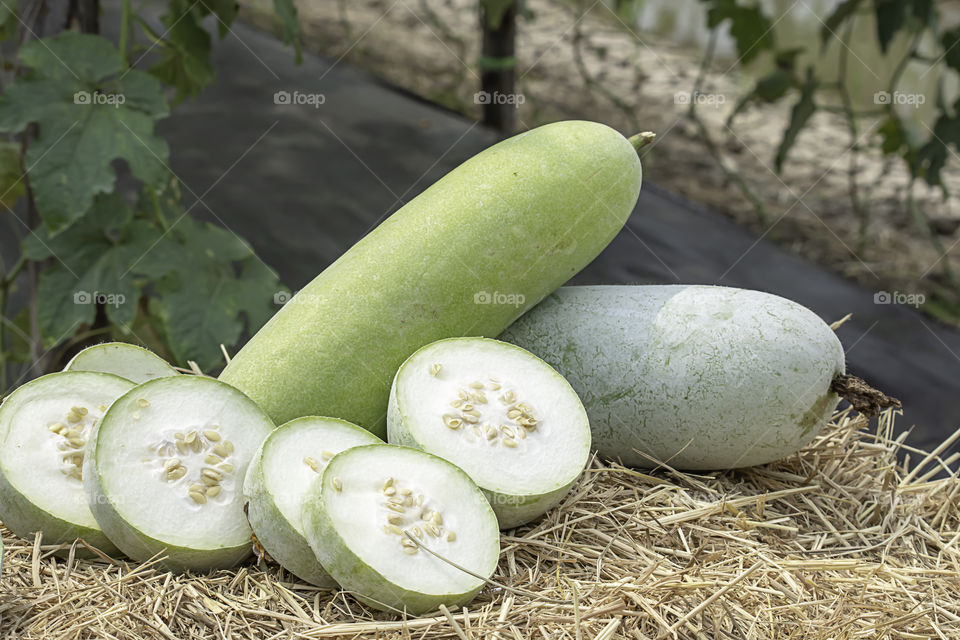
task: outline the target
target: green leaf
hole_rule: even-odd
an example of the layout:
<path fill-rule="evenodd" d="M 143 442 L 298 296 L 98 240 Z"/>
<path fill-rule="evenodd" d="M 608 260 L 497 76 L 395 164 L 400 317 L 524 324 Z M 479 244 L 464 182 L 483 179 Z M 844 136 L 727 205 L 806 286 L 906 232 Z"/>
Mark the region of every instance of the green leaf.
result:
<path fill-rule="evenodd" d="M 948 66 L 955 70 L 960 71 L 960 26 L 956 28 L 946 31 L 941 35 L 941 41 L 944 51 L 944 60 Z"/>
<path fill-rule="evenodd" d="M 910 2 L 912 15 L 923 25 L 930 23 L 933 15 L 933 0 L 913 0 Z"/>
<path fill-rule="evenodd" d="M 282 27 L 282 36 L 284 44 L 291 45 L 295 48 L 295 60 L 298 65 L 302 62 L 302 50 L 300 42 L 300 28 L 297 10 L 293 0 L 274 0 L 274 7 Z"/>
<path fill-rule="evenodd" d="M 824 22 L 821 29 L 821 42 L 824 49 L 833 38 L 837 37 L 836 33 L 843 23 L 853 16 L 861 4 L 862 0 L 846 0 L 838 5 L 832 14 Z"/>
<path fill-rule="evenodd" d="M 775 45 L 771 21 L 763 14 L 759 5 L 747 6 L 739 6 L 735 0 L 703 0 L 709 5 L 708 14 L 708 25 L 712 30 L 728 19 L 731 20 L 730 33 L 736 42 L 739 56 L 738 63 L 747 64 L 764 50 L 773 50 Z"/>
<path fill-rule="evenodd" d="M 812 67 L 808 67 L 806 79 L 801 88 L 800 98 L 792 107 L 790 120 L 777 151 L 775 162 L 776 171 L 780 174 L 784 162 L 799 133 L 806 124 L 817 108 L 813 98 L 818 85 Z"/>
<path fill-rule="evenodd" d="M 246 242 L 227 230 L 186 217 L 175 226 L 169 237 L 176 241 L 158 243 L 136 267 L 137 271 L 159 280 L 157 287 L 159 300 L 156 306 L 161 315 L 171 351 L 179 363 L 195 360 L 205 372 L 222 364 L 219 344 L 235 345 L 246 329 L 254 333 L 275 311 L 273 297 L 280 287 L 276 274 L 259 260 Z"/>
<path fill-rule="evenodd" d="M 952 116 L 942 112 L 934 127 L 932 136 L 916 153 L 915 174 L 923 178 L 931 186 L 944 186 L 941 177 L 941 172 L 950 154 L 948 145 L 952 144 L 955 149 L 960 149 L 960 114 Z M 954 113 L 960 106 L 960 99 L 954 106 Z"/>
<path fill-rule="evenodd" d="M 171 12 L 164 16 L 163 21 L 167 26 L 166 42 L 162 50 L 160 61 L 148 71 L 162 82 L 176 89 L 175 104 L 189 97 L 195 97 L 208 84 L 214 79 L 214 71 L 211 60 L 211 36 L 200 23 L 200 17 L 187 7 L 181 7 L 179 3 L 171 3 Z"/>
<path fill-rule="evenodd" d="M 62 80 L 73 83 L 94 83 L 106 77 L 116 74 L 122 67 L 122 58 L 119 52 L 111 42 L 100 36 L 69 31 L 65 31 L 55 37 L 29 41 L 20 49 L 18 57 L 24 65 L 48 80 Z"/>
<path fill-rule="evenodd" d="M 905 15 L 907 6 L 904 0 L 874 0 L 878 42 L 882 52 L 886 53 L 890 42 L 896 34 L 905 24 Z"/>
<path fill-rule="evenodd" d="M 486 19 L 487 26 L 492 29 L 497 29 L 501 26 L 503 19 L 510 8 L 515 5 L 515 0 L 481 0 L 480 4 L 483 8 Z"/>
<path fill-rule="evenodd" d="M 0 141 L 0 206 L 8 210 L 12 209 L 20 197 L 25 196 L 26 188 L 23 180 L 24 174 L 21 161 L 21 148 L 19 144 L 10 142 Z"/>
<path fill-rule="evenodd" d="M 897 153 L 906 143 L 906 139 L 898 119 L 890 117 L 877 129 L 881 139 L 881 150 L 886 155 Z"/>
<path fill-rule="evenodd" d="M 169 152 L 166 142 L 154 134 L 154 121 L 167 115 L 166 99 L 159 84 L 142 72 L 131 70 L 122 77 L 111 80 L 110 76 L 120 71 L 120 57 L 113 45 L 98 36 L 65 32 L 57 37 L 30 42 L 21 49 L 20 58 L 31 70 L 29 74 L 13 82 L 0 97 L 0 132 L 21 133 L 31 122 L 38 125 L 37 135 L 26 154 L 25 165 L 30 167 L 30 178 L 38 211 L 47 229 L 56 232 L 66 228 L 90 208 L 96 194 L 112 192 L 116 179 L 113 163 L 119 159 L 126 161 L 134 177 L 149 183 L 162 182 L 168 173 L 166 164 Z"/>
<path fill-rule="evenodd" d="M 160 232 L 143 221 L 133 220 L 133 212 L 117 193 L 98 197 L 90 211 L 62 233 L 52 236 L 44 229 L 39 229 L 24 241 L 23 254 L 33 260 L 53 258 L 53 263 L 41 273 L 38 285 L 37 318 L 45 346 L 51 347 L 69 336 L 80 326 L 94 322 L 98 303 L 104 306 L 108 320 L 122 329 L 130 326 L 135 319 L 140 292 L 134 269 L 137 262 L 160 238 Z"/>
<path fill-rule="evenodd" d="M 773 102 L 783 97 L 786 93 L 793 85 L 793 78 L 790 73 L 781 69 L 776 69 L 757 80 L 753 93 L 756 97 L 766 102 Z"/>
<path fill-rule="evenodd" d="M 198 0 L 197 8 L 202 16 L 213 14 L 217 16 L 218 31 L 221 38 L 225 37 L 230 32 L 230 26 L 236 18 L 238 7 L 236 0 Z"/>

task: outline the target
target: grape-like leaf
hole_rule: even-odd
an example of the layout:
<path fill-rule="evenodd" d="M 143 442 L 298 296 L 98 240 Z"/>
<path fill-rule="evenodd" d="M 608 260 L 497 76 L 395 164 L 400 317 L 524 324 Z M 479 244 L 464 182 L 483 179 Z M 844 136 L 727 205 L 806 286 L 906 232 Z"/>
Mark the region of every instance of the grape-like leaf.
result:
<path fill-rule="evenodd" d="M 113 45 L 101 37 L 67 31 L 54 38 L 32 41 L 20 49 L 20 61 L 31 70 L 29 74 L 14 81 L 0 97 L 0 131 L 14 133 L 23 131 L 30 123 L 37 123 L 37 136 L 28 149 L 25 162 L 30 169 L 30 178 L 38 211 L 47 229 L 55 233 L 69 226 L 90 208 L 96 194 L 112 192 L 116 178 L 113 162 L 118 159 L 125 160 L 135 177 L 147 183 L 162 182 L 168 173 L 166 164 L 169 152 L 166 142 L 154 134 L 154 121 L 167 115 L 166 99 L 158 82 L 143 72 L 129 69 L 120 76 L 121 58 Z"/>
<path fill-rule="evenodd" d="M 201 24 L 201 17 L 191 9 L 193 5 L 185 5 L 179 2 L 171 2 L 170 12 L 163 17 L 163 21 L 167 27 L 166 40 L 161 51 L 161 60 L 148 71 L 162 82 L 176 88 L 175 104 L 189 97 L 195 97 L 208 84 L 214 79 L 214 71 L 211 60 L 211 36 Z"/>
<path fill-rule="evenodd" d="M 907 4 L 902 0 L 874 0 L 875 13 L 878 42 L 882 52 L 886 53 L 890 42 L 896 34 L 905 24 Z"/>
<path fill-rule="evenodd" d="M 799 99 L 792 108 L 790 120 L 777 151 L 775 162 L 776 171 L 780 174 L 784 162 L 799 133 L 817 109 L 814 98 L 818 83 L 814 75 L 812 67 L 808 67 L 805 81 L 801 86 Z"/>
<path fill-rule="evenodd" d="M 825 48 L 836 35 L 837 30 L 853 15 L 860 6 L 862 0 L 846 0 L 840 3 L 834 11 L 823 23 L 821 30 L 821 44 Z"/>
<path fill-rule="evenodd" d="M 955 70 L 960 71 L 960 27 L 956 27 L 941 34 L 941 41 L 944 51 L 944 60 L 947 65 Z"/>
<path fill-rule="evenodd" d="M 183 217 L 168 236 L 176 241 L 159 243 L 136 267 L 137 271 L 158 279 L 156 308 L 160 312 L 170 348 L 179 363 L 195 360 L 205 372 L 222 364 L 219 344 L 234 345 L 239 341 L 246 327 L 252 334 L 274 313 L 273 297 L 280 287 L 276 274 L 259 260 L 245 241 L 225 229 Z"/>
<path fill-rule="evenodd" d="M 736 0 L 703 0 L 708 6 L 708 26 L 712 29 L 717 27 L 727 19 L 731 20 L 730 33 L 737 45 L 740 63 L 747 64 L 764 50 L 773 50 L 775 46 L 772 25 L 770 21 L 763 13 L 759 5 L 747 6 L 740 6 Z"/>
<path fill-rule="evenodd" d="M 302 62 L 302 48 L 300 42 L 300 28 L 297 10 L 293 0 L 274 0 L 274 7 L 280 22 L 282 30 L 282 37 L 284 44 L 293 45 L 295 52 L 295 60 L 298 65 Z"/>
<path fill-rule="evenodd" d="M 52 264 L 41 273 L 38 285 L 37 319 L 44 343 L 49 348 L 73 333 L 79 326 L 93 322 L 98 304 L 103 304 L 108 319 L 122 330 L 129 329 L 135 318 L 141 289 L 132 269 L 139 258 L 160 239 L 160 232 L 145 222 L 132 219 L 133 212 L 117 193 L 98 196 L 90 211 L 62 233 L 52 236 L 46 229 L 40 228 L 24 240 L 23 255 L 33 260 L 52 258 Z"/>

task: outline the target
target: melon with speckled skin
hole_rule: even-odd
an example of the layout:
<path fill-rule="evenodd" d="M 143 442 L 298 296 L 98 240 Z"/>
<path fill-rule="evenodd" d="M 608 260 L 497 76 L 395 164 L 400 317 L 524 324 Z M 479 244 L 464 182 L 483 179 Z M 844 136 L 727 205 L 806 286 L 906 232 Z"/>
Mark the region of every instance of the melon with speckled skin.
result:
<path fill-rule="evenodd" d="M 534 352 L 564 375 L 581 397 L 590 419 L 594 445 L 602 455 L 639 467 L 654 466 L 651 457 L 676 468 L 692 470 L 725 469 L 766 463 L 790 455 L 809 443 L 829 419 L 840 398 L 830 390 L 831 380 L 844 372 L 844 351 L 834 332 L 814 312 L 790 300 L 762 292 L 714 286 L 654 285 L 646 286 L 564 286 L 509 328 L 500 338 Z"/>
<path fill-rule="evenodd" d="M 633 143 L 599 122 L 567 121 L 542 126 L 496 144 L 456 168 L 386 220 L 292 298 L 227 365 L 219 378 L 243 391 L 266 410 L 278 424 L 303 415 L 329 415 L 351 421 L 385 438 L 388 397 L 393 376 L 406 357 L 425 344 L 448 337 L 498 335 L 513 321 L 591 262 L 621 229 L 638 199 L 642 169 Z"/>

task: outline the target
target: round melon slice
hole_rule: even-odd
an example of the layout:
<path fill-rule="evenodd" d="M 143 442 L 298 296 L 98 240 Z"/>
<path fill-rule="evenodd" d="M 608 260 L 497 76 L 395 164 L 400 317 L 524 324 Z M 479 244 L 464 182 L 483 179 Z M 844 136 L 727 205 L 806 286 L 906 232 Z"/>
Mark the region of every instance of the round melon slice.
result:
<path fill-rule="evenodd" d="M 368 605 L 381 610 L 419 615 L 436 610 L 442 604 L 455 608 L 472 600 L 495 570 L 499 554 L 499 535 L 496 517 L 479 488 L 461 469 L 439 458 L 414 449 L 381 444 L 351 448 L 335 455 L 308 492 L 303 507 L 304 530 L 316 557 L 338 583 Z M 471 572 L 452 566 L 451 562 Z"/>
<path fill-rule="evenodd" d="M 203 570 L 233 566 L 247 556 L 251 551 L 250 530 L 243 512 L 242 482 L 251 458 L 275 425 L 255 403 L 233 387 L 210 378 L 182 375 L 148 381 L 120 397 L 110 408 L 93 433 L 85 461 L 84 486 L 94 516 L 107 536 L 130 558 L 141 562 L 161 554 L 163 566 L 176 570 Z"/>
<path fill-rule="evenodd" d="M 418 448 L 441 457 L 461 467 L 487 494 L 502 528 L 512 528 L 541 516 L 562 499 L 584 468 L 589 456 L 591 440 L 588 418 L 575 391 L 561 375 L 533 354 L 513 345 L 486 338 L 452 338 L 431 343 L 410 356 L 396 374 L 391 391 L 388 418 L 389 442 Z"/>
<path fill-rule="evenodd" d="M 65 371 L 91 371 L 109 373 L 125 378 L 138 384 L 157 378 L 180 375 L 171 365 L 151 351 L 132 344 L 117 342 L 108 342 L 85 348 L 76 354 L 65 367 Z"/>
<path fill-rule="evenodd" d="M 40 377 L 18 388 L 0 404 L 0 520 L 17 535 L 28 539 L 41 530 L 45 544 L 66 544 L 78 538 L 108 554 L 118 554 L 117 550 L 100 529 L 85 499 L 82 480 L 87 440 L 111 404 L 135 385 L 129 381 L 111 374 L 75 371 L 55 373 Z"/>
<path fill-rule="evenodd" d="M 289 571 L 306 582 L 326 588 L 336 587 L 336 582 L 321 566 L 305 537 L 302 521 L 302 508 L 304 497 L 332 457 L 343 450 L 360 445 L 383 444 L 380 439 L 358 426 L 339 419 L 323 417 L 304 417 L 285 423 L 269 435 L 255 455 L 246 474 L 244 490 L 248 503 L 247 517 L 258 541 L 273 558 Z"/>

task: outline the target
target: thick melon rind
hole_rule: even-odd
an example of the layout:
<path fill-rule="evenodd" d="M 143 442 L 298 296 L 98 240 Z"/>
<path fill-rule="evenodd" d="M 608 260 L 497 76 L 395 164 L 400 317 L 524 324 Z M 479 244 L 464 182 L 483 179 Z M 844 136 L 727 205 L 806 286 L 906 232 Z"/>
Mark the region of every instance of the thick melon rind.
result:
<path fill-rule="evenodd" d="M 3 524 L 20 537 L 32 539 L 37 531 L 42 531 L 44 544 L 70 544 L 80 537 L 89 545 L 108 555 L 119 555 L 119 550 L 100 529 L 68 521 L 33 503 L 9 477 L 9 473 L 0 463 L 0 501 Z M 73 384 L 80 379 L 86 384 L 102 387 L 108 383 L 118 388 L 118 392 L 124 388 L 132 388 L 130 381 L 108 373 L 94 372 L 58 372 L 39 377 L 23 385 L 5 399 L 1 407 L 9 408 L 13 402 L 18 402 L 17 395 L 39 393 L 39 388 L 66 376 Z M 95 557 L 93 553 L 88 551 L 81 545 L 76 548 L 76 555 L 82 558 Z M 0 446 L 7 446 L 7 432 L 6 428 L 0 435 Z M 28 395 L 27 403 L 31 402 Z"/>
<path fill-rule="evenodd" d="M 587 459 L 585 455 L 583 464 L 573 473 L 568 473 L 569 479 L 562 485 L 543 493 L 533 494 L 522 494 L 491 490 L 480 485 L 483 492 L 494 511 L 501 529 L 510 529 L 527 523 L 541 516 L 562 501 L 579 477 Z M 412 360 L 415 352 L 398 370 L 391 388 L 388 407 L 388 442 L 395 444 L 429 452 L 428 443 L 418 441 L 411 431 L 408 418 L 403 414 L 397 394 L 397 381 L 403 370 Z M 516 347 L 509 343 L 505 346 Z M 449 339 L 452 343 L 458 339 Z"/>
<path fill-rule="evenodd" d="M 458 607 L 472 601 L 482 588 L 484 583 L 480 582 L 477 587 L 461 593 L 440 594 L 419 592 L 404 588 L 388 580 L 353 552 L 340 535 L 328 514 L 324 504 L 324 491 L 335 491 L 332 485 L 332 473 L 329 465 L 314 483 L 306 497 L 303 506 L 304 528 L 311 547 L 317 558 L 335 580 L 359 600 L 374 608 L 395 613 L 404 611 L 412 615 L 421 615 L 437 610 L 441 604 L 450 607 Z M 457 473 L 468 479 L 467 475 L 457 467 L 444 461 L 452 473 Z M 370 447 L 383 447 L 392 445 L 368 445 L 351 451 Z M 495 538 L 491 543 L 499 547 L 499 539 Z M 427 453 L 418 450 L 419 454 L 436 458 Z"/>
<path fill-rule="evenodd" d="M 252 554 L 252 540 L 245 540 L 240 544 L 189 548 L 159 540 L 138 530 L 124 519 L 117 506 L 103 490 L 103 481 L 97 461 L 102 454 L 101 429 L 111 418 L 109 410 L 107 415 L 97 426 L 91 435 L 83 468 L 84 487 L 91 510 L 97 522 L 112 542 L 129 558 L 141 562 L 160 557 L 159 565 L 175 571 L 197 570 L 203 571 L 234 566 Z M 237 390 L 213 379 L 197 377 L 184 379 L 205 384 L 218 385 L 234 394 L 243 402 L 263 416 L 263 422 L 270 423 L 269 418 Z M 173 380 L 177 383 L 175 378 L 160 378 L 136 387 L 119 399 L 117 405 L 133 398 L 131 394 L 146 395 L 149 389 L 158 385 L 166 385 L 168 380 Z"/>
<path fill-rule="evenodd" d="M 468 335 L 496 336 L 514 320 L 592 261 L 620 230 L 637 202 L 641 181 L 640 162 L 632 145 L 616 131 L 598 123 L 571 121 L 543 126 L 499 143 L 461 165 L 386 220 L 297 294 L 261 329 L 225 368 L 220 378 L 245 392 L 279 423 L 304 415 L 332 415 L 351 421 L 384 438 L 388 396 L 393 375 L 406 357 L 423 345 L 444 338 Z"/>
<path fill-rule="evenodd" d="M 22 538 L 32 539 L 37 531 L 42 531 L 44 535 L 43 540 L 44 544 L 67 544 L 79 538 L 108 555 L 119 555 L 119 550 L 102 531 L 70 523 L 43 510 L 34 505 L 14 487 L 10 484 L 5 475 L 0 470 L 0 501 L 4 506 L 3 524 L 15 534 Z M 93 554 L 80 545 L 75 552 L 78 557 L 93 557 Z"/>
<path fill-rule="evenodd" d="M 507 330 L 500 338 L 531 350 L 559 370 L 577 390 L 590 417 L 594 444 L 601 454 L 639 468 L 654 466 L 651 457 L 677 468 L 695 470 L 724 469 L 762 464 L 790 455 L 811 441 L 825 424 L 840 399 L 828 389 L 833 378 L 844 371 L 843 348 L 833 331 L 813 312 L 792 301 L 761 292 L 721 287 L 674 285 L 563 287 Z"/>
<path fill-rule="evenodd" d="M 250 464 L 244 484 L 244 492 L 247 498 L 247 517 L 258 541 L 273 559 L 302 580 L 323 588 L 335 588 L 338 584 L 321 566 L 309 544 L 281 511 L 274 496 L 268 491 L 262 464 L 266 449 L 276 440 L 269 436 L 257 451 Z M 300 423 L 307 424 L 314 420 L 332 421 L 369 438 L 370 443 L 380 442 L 374 436 L 350 423 L 335 418 L 303 417 L 282 425 L 272 435 L 278 434 L 279 430 L 295 427 Z"/>

